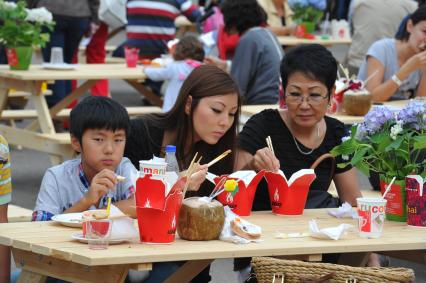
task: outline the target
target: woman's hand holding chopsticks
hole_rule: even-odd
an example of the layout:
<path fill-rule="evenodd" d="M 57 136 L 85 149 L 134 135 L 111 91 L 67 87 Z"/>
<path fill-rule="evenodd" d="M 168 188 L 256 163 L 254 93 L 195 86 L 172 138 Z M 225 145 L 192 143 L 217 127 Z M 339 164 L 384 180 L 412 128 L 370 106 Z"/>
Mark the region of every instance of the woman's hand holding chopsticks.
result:
<path fill-rule="evenodd" d="M 197 164 L 193 174 L 191 176 L 189 182 L 188 191 L 198 191 L 202 183 L 205 181 L 208 169 L 208 164 L 205 164 L 201 165 Z"/>
<path fill-rule="evenodd" d="M 266 148 L 259 149 L 255 154 L 252 161 L 251 168 L 255 169 L 256 171 L 265 170 L 275 172 L 279 170 L 280 168 L 280 162 L 268 147 L 264 147 Z"/>

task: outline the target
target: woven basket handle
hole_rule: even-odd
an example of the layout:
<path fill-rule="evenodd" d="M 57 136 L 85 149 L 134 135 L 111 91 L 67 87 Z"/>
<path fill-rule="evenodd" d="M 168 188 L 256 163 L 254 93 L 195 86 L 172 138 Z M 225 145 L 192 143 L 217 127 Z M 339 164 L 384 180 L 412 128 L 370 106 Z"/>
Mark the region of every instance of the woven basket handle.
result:
<path fill-rule="evenodd" d="M 335 164 L 336 162 L 334 157 L 329 153 L 325 153 L 317 158 L 311 166 L 310 168 L 312 169 L 316 169 L 316 168 L 323 160 L 327 159 L 331 159 L 331 167 L 329 179 L 329 183 L 331 183 L 332 180 L 334 175 L 335 169 Z"/>

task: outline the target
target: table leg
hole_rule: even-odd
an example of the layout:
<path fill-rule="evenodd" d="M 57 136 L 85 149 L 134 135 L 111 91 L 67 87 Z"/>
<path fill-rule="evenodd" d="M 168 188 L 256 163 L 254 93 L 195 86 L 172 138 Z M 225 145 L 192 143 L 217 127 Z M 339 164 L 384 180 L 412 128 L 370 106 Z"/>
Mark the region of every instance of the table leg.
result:
<path fill-rule="evenodd" d="M 0 87 L 0 114 L 1 116 L 1 112 L 5 109 L 7 102 L 8 97 L 9 89 L 8 89 L 2 84 Z"/>
<path fill-rule="evenodd" d="M 163 104 L 163 103 L 162 99 L 144 86 L 140 83 L 136 81 L 132 80 L 124 80 L 129 84 L 135 89 L 142 95 L 146 97 L 154 106 L 159 106 L 160 108 Z"/>
<path fill-rule="evenodd" d="M 47 277 L 43 275 L 39 274 L 26 270 L 22 270 L 17 282 L 20 283 L 43 283 L 45 282 Z"/>
<path fill-rule="evenodd" d="M 41 278 L 48 276 L 72 282 L 89 283 L 123 283 L 131 266 L 125 265 L 90 266 L 81 265 L 77 263 L 55 258 L 51 256 L 45 256 L 27 251 L 12 248 L 13 256 L 17 267 L 23 269 L 25 278 L 32 278 L 30 276 L 37 278 Z M 44 282 L 42 281 L 21 281 L 18 282 Z"/>
<path fill-rule="evenodd" d="M 197 275 L 213 261 L 213 259 L 207 259 L 205 260 L 200 260 L 188 261 L 182 266 L 166 280 L 163 282 L 168 283 L 179 283 L 188 282 L 192 279 Z"/>
<path fill-rule="evenodd" d="M 42 85 L 42 81 L 37 81 L 34 86 L 34 87 L 31 92 L 34 103 L 38 116 L 38 122 L 41 126 L 41 129 L 43 133 L 53 134 L 55 131 L 50 113 L 44 96 L 42 93 L 41 87 Z"/>
<path fill-rule="evenodd" d="M 93 85 L 95 85 L 98 80 L 88 80 L 81 85 L 64 98 L 62 100 L 49 110 L 50 120 L 56 116 L 61 110 L 65 108 L 88 91 Z M 40 118 L 39 121 L 34 121 L 26 127 L 26 129 L 31 130 L 37 130 L 39 128 Z M 47 108 L 47 105 L 43 96 L 42 98 Z"/>

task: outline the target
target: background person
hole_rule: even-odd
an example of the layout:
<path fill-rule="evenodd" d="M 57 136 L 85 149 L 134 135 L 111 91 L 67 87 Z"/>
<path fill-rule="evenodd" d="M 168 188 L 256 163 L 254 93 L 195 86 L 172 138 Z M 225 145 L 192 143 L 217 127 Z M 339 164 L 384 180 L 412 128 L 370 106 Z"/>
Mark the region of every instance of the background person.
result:
<path fill-rule="evenodd" d="M 426 6 L 421 6 L 411 15 L 407 23 L 405 32 L 396 38 L 385 38 L 374 43 L 369 49 L 364 62 L 361 66 L 358 76 L 359 79 L 364 80 L 377 71 L 376 75 L 369 80 L 366 87 L 372 94 L 375 101 L 382 101 L 403 99 L 407 99 L 416 96 L 426 96 L 426 75 L 425 71 L 426 63 L 426 26 Z"/>

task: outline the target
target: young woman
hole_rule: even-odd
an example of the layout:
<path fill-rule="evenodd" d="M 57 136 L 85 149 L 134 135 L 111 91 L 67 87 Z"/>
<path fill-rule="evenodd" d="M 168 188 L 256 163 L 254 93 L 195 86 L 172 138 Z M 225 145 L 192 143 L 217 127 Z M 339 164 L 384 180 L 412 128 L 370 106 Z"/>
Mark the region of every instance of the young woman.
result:
<path fill-rule="evenodd" d="M 366 88 L 372 93 L 374 101 L 382 101 L 403 99 L 407 99 L 416 96 L 426 96 L 426 6 L 420 6 L 409 18 L 406 24 L 404 32 L 397 34 L 396 38 L 385 38 L 377 41 L 370 47 L 365 60 L 361 66 L 358 76 L 359 79 L 363 80 L 372 75 L 374 76 L 368 81 Z"/>
<path fill-rule="evenodd" d="M 176 102 L 172 109 L 167 113 L 146 115 L 131 121 L 131 134 L 126 144 L 125 154 L 138 169 L 140 160 L 151 159 L 153 155 L 160 156 L 163 152 L 163 148 L 169 144 L 176 145 L 176 155 L 181 171 L 187 169 L 190 162 L 196 152 L 202 156 L 202 163 L 207 163 L 228 149 L 234 150 L 226 158 L 212 166 L 208 171 L 217 174 L 228 174 L 233 172 L 236 134 L 240 109 L 240 99 L 237 85 L 227 73 L 216 67 L 203 65 L 193 70 L 183 84 Z M 207 169 L 205 165 L 201 167 L 200 179 L 190 184 L 190 190 L 197 190 L 199 185 L 204 180 Z M 208 184 L 205 184 L 197 194 L 206 196 L 210 193 Z"/>

